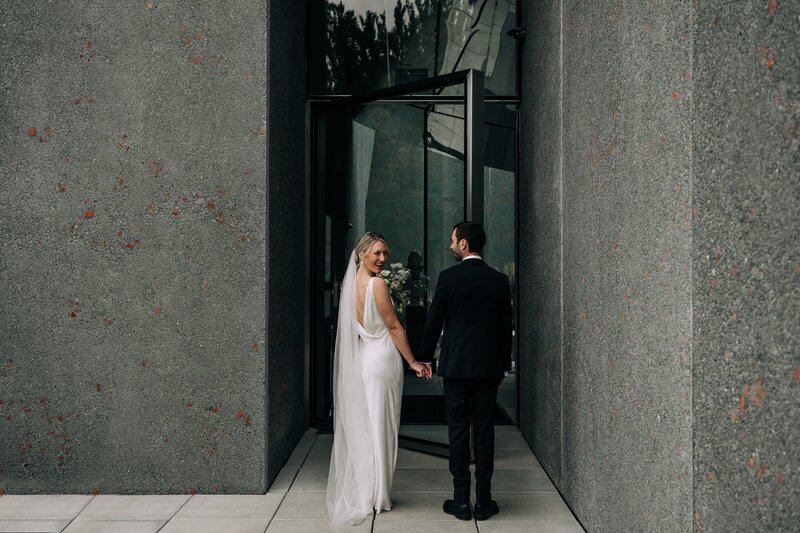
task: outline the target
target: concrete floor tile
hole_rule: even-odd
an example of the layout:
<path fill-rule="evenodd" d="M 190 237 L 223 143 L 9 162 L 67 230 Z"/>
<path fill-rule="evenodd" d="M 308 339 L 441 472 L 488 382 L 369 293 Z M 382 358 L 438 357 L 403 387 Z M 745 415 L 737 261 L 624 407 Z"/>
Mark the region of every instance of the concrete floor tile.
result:
<path fill-rule="evenodd" d="M 285 494 L 277 493 L 276 494 L 254 495 L 195 495 L 175 514 L 174 518 L 199 518 L 204 517 L 227 518 L 272 519 Z"/>
<path fill-rule="evenodd" d="M 453 517 L 443 512 L 442 507 L 444 500 L 452 497 L 452 491 L 448 492 L 431 492 L 425 493 L 403 492 L 392 492 L 392 511 L 383 512 L 376 515 L 375 521 L 395 520 L 416 521 L 451 521 Z"/>
<path fill-rule="evenodd" d="M 329 466 L 332 447 L 332 443 L 326 443 L 315 443 L 309 452 L 307 457 L 303 466 L 322 467 Z"/>
<path fill-rule="evenodd" d="M 60 533 L 69 523 L 71 519 L 53 520 L 14 520 L 0 519 L 0 532 L 5 533 Z"/>
<path fill-rule="evenodd" d="M 329 470 L 327 465 L 323 467 L 317 467 L 305 466 L 300 470 L 291 487 L 290 492 L 325 492 L 327 489 L 327 481 Z"/>
<path fill-rule="evenodd" d="M 326 502 L 326 493 L 322 492 L 288 492 L 273 518 L 277 520 L 300 519 L 329 520 Z"/>
<path fill-rule="evenodd" d="M 188 501 L 191 496 L 187 495 L 98 495 L 90 502 L 80 514 L 81 518 L 104 518 L 118 520 L 124 520 L 169 519 Z"/>
<path fill-rule="evenodd" d="M 264 533 L 270 520 L 262 519 L 234 518 L 209 518 L 175 518 L 169 521 L 158 533 Z"/>
<path fill-rule="evenodd" d="M 402 426 L 400 430 L 400 435 L 410 437 L 428 440 L 439 443 L 448 443 L 448 431 L 446 426 L 420 426 Z"/>
<path fill-rule="evenodd" d="M 544 522 L 561 524 L 567 526 L 577 524 L 577 521 L 561 497 L 557 492 L 539 492 L 526 494 L 508 493 L 496 493 L 492 496 L 498 503 L 501 512 L 489 520 L 496 521 L 523 521 L 533 523 Z"/>
<path fill-rule="evenodd" d="M 106 533 L 110 532 L 119 533 L 156 533 L 166 522 L 166 520 L 121 520 L 99 519 L 85 519 L 78 516 L 62 533 Z"/>
<path fill-rule="evenodd" d="M 448 470 L 428 468 L 404 468 L 395 470 L 394 480 L 391 492 L 452 492 L 452 478 Z"/>
<path fill-rule="evenodd" d="M 523 449 L 531 453 L 527 443 L 519 432 L 515 431 L 503 431 L 501 432 L 495 431 L 495 449 Z"/>
<path fill-rule="evenodd" d="M 534 468 L 541 469 L 541 466 L 536 458 L 527 447 L 523 448 L 500 448 L 495 450 L 495 468 Z"/>
<path fill-rule="evenodd" d="M 400 448 L 398 451 L 398 456 L 396 468 L 420 468 L 443 469 L 448 469 L 448 459 L 428 454 Z"/>
<path fill-rule="evenodd" d="M 327 519 L 323 520 L 310 520 L 306 519 L 296 520 L 286 520 L 274 519 L 267 530 L 267 533 L 335 533 L 343 532 L 348 533 L 370 533 L 372 529 L 372 517 L 367 517 L 362 523 L 357 526 L 349 526 L 333 527 Z"/>
<path fill-rule="evenodd" d="M 495 521 L 493 517 L 485 521 L 477 522 L 479 533 L 585 533 L 585 531 L 579 524 L 571 525 L 565 525 L 557 523 L 537 522 L 539 523 L 527 522 L 509 522 Z"/>
<path fill-rule="evenodd" d="M 316 440 L 317 434 L 316 430 L 308 430 L 301 438 L 287 462 L 285 466 L 296 467 L 301 467 L 306 458 L 307 455 Z"/>
<path fill-rule="evenodd" d="M 314 445 L 320 445 L 327 444 L 329 447 L 333 441 L 333 433 L 319 433 L 315 441 Z"/>
<path fill-rule="evenodd" d="M 7 520 L 33 519 L 37 520 L 60 519 L 72 519 L 95 497 L 91 495 L 5 495 L 0 498 L 0 519 Z"/>
<path fill-rule="evenodd" d="M 519 493 L 542 492 L 556 492 L 555 488 L 550 480 L 542 469 L 533 468 L 529 469 L 523 469 L 495 468 L 492 479 L 492 493 L 503 492 Z"/>
<path fill-rule="evenodd" d="M 289 466 L 283 468 L 269 488 L 267 494 L 281 494 L 287 492 L 290 488 L 296 477 L 300 469 L 297 467 L 287 467 Z"/>
<path fill-rule="evenodd" d="M 475 521 L 462 521 L 450 516 L 450 521 L 440 521 L 432 522 L 424 520 L 402 520 L 384 521 L 376 520 L 371 533 L 429 533 L 434 530 L 437 533 L 478 533 Z"/>

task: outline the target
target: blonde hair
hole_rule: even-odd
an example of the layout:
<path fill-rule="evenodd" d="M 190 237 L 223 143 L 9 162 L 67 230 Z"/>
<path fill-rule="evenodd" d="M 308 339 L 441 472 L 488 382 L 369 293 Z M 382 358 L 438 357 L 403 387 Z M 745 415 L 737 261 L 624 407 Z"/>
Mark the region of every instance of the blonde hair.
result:
<path fill-rule="evenodd" d="M 386 246 L 388 252 L 389 246 L 384 237 L 376 232 L 365 232 L 357 241 L 354 248 L 355 255 L 354 260 L 356 264 L 360 266 L 361 260 L 360 255 L 368 253 L 369 251 L 375 243 L 380 241 Z"/>

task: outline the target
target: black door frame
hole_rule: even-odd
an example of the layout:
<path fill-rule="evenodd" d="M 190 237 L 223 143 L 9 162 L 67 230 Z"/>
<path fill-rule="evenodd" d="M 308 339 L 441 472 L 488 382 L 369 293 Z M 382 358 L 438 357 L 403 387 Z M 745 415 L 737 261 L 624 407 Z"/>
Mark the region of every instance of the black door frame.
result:
<path fill-rule="evenodd" d="M 325 214 L 319 203 L 320 186 L 325 185 L 318 183 L 320 169 L 325 169 L 325 156 L 321 134 L 325 134 L 324 113 L 363 104 L 388 102 L 425 104 L 448 103 L 465 105 L 465 178 L 464 219 L 484 223 L 484 117 L 483 108 L 486 103 L 519 103 L 504 99 L 484 98 L 484 76 L 481 71 L 470 69 L 352 96 L 342 97 L 331 100 L 310 102 L 310 126 L 311 156 L 310 160 L 311 228 L 310 266 L 312 275 L 310 281 L 310 324 L 309 399 L 309 426 L 325 431 L 332 431 L 331 417 L 319 417 L 319 405 L 329 393 L 330 383 L 318 383 L 317 362 L 320 342 L 334 342 L 335 328 L 334 324 L 324 324 L 324 291 L 330 291 L 333 298 L 338 284 L 334 279 L 327 285 L 320 277 L 325 268 Z M 447 456 L 447 445 L 407 436 L 400 436 L 400 446 L 438 455 Z M 437 94 L 418 94 L 440 87 L 464 84 L 464 97 L 444 96 Z M 517 382 L 517 406 L 519 403 L 519 382 Z M 519 141 L 517 120 L 517 143 Z"/>

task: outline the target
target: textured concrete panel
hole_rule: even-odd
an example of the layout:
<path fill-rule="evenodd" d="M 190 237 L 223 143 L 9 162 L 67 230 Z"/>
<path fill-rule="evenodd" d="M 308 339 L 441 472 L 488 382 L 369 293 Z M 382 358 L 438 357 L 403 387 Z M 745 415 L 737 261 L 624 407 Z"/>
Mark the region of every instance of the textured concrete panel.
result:
<path fill-rule="evenodd" d="M 691 306 L 690 147 L 691 51 L 689 2 L 639 3 L 563 1 L 563 16 L 558 16 L 558 5 L 541 5 L 529 16 L 533 79 L 525 84 L 534 101 L 524 99 L 523 110 L 537 141 L 528 168 L 533 180 L 533 215 L 520 221 L 522 228 L 534 223 L 533 262 L 528 298 L 535 336 L 528 346 L 540 375 L 534 377 L 534 392 L 523 392 L 523 419 L 534 428 L 527 436 L 551 474 L 560 441 L 548 433 L 559 416 L 563 421 L 560 475 L 553 478 L 578 517 L 589 530 L 687 530 L 691 523 Z M 563 46 L 563 63 L 560 73 L 550 65 L 557 60 L 559 36 Z M 563 337 L 563 375 L 559 376 L 557 349 Z M 557 93 L 563 79 L 563 107 L 559 116 Z M 561 145 L 556 140 L 559 120 L 563 121 Z M 558 236 L 560 207 L 563 233 Z"/>
<path fill-rule="evenodd" d="M 665 531 L 688 530 L 691 518 L 691 315 L 690 228 L 686 221 L 690 200 L 690 76 L 689 1 L 660 2 L 564 2 L 563 210 L 564 456 L 561 491 L 588 530 Z"/>
<path fill-rule="evenodd" d="M 305 2 L 292 2 L 269 0 L 267 35 L 267 74 L 269 81 L 267 96 L 267 196 L 268 226 L 266 274 L 267 278 L 267 325 L 266 410 L 269 423 L 267 429 L 267 485 L 273 482 L 307 428 L 308 412 L 305 405 L 305 350 L 308 339 L 304 331 L 307 296 L 304 291 L 308 277 L 306 256 L 305 167 L 305 108 L 306 86 L 305 59 Z"/>
<path fill-rule="evenodd" d="M 694 176 L 694 246 L 694 448 L 695 524 L 699 531 L 796 531 L 800 522 L 800 344 L 800 245 L 800 212 L 797 205 L 800 198 L 800 55 L 797 50 L 800 3 L 789 1 L 709 1 L 699 2 L 695 25 Z"/>
<path fill-rule="evenodd" d="M 562 451 L 561 430 L 562 425 L 561 384 L 562 359 L 561 340 L 561 259 L 560 164 L 561 160 L 560 127 L 560 1 L 539 2 L 524 11 L 527 27 L 536 30 L 530 32 L 524 49 L 521 118 L 520 160 L 522 177 L 519 181 L 520 275 L 519 307 L 520 423 L 524 436 L 544 468 L 556 484 L 560 484 Z"/>
<path fill-rule="evenodd" d="M 0 125 L 0 241 L 0 369 L 0 489 L 10 493 L 116 493 L 263 492 L 265 488 L 265 208 L 265 6 L 263 2 L 181 3 L 155 1 L 144 2 L 3 2 L 0 8 Z"/>

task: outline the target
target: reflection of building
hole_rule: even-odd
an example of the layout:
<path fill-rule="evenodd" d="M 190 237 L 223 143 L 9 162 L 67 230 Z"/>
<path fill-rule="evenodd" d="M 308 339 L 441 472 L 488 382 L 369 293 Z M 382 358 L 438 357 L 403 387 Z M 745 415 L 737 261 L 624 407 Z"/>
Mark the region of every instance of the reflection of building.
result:
<path fill-rule="evenodd" d="M 307 373 L 311 310 L 308 217 L 315 216 L 306 179 L 314 145 L 307 134 L 306 21 L 319 16 L 302 2 L 270 1 L 235 4 L 147 2 L 80 4 L 5 1 L 3 8 L 2 154 L 0 320 L 0 489 L 10 494 L 56 492 L 88 494 L 95 486 L 105 493 L 262 492 L 272 483 L 308 424 L 312 383 Z M 512 200 L 490 206 L 497 213 L 517 203 L 514 239 L 518 315 L 519 423 L 526 440 L 588 531 L 791 530 L 798 495 L 798 444 L 797 175 L 797 2 L 731 2 L 524 2 L 525 11 L 513 10 L 527 29 L 518 85 L 504 105 L 516 117 L 507 142 L 488 141 L 486 164 L 493 170 L 514 171 Z M 409 127 L 396 112 L 384 122 L 377 109 L 353 118 L 355 134 L 373 151 L 355 151 L 359 181 L 400 200 L 413 189 L 391 190 L 377 138 L 389 145 L 408 131 L 422 139 L 424 110 L 409 107 Z M 436 172 L 450 176 L 460 161 L 444 149 L 456 135 L 433 134 Z M 520 146 L 512 168 L 490 161 L 496 149 Z M 376 220 L 395 220 L 396 211 L 363 214 Z M 500 51 L 490 79 L 503 78 Z M 398 152 L 420 145 L 409 136 Z M 430 250 L 447 248 L 440 235 Z M 458 214 L 444 213 L 442 227 Z"/>
<path fill-rule="evenodd" d="M 446 24 L 447 39 L 444 54 L 444 59 L 439 74 L 445 74 L 463 69 L 474 68 L 485 72 L 487 94 L 506 94 L 516 83 L 516 58 L 512 40 L 505 36 L 505 32 L 515 25 L 515 12 L 512 0 L 503 0 L 479 6 L 469 0 L 455 0 L 449 11 Z M 437 104 L 434 109 L 438 112 L 432 117 L 430 129 L 432 141 L 448 150 L 458 151 L 464 145 L 463 130 L 460 124 L 464 117 L 463 106 L 447 104 Z M 461 93 L 460 88 L 451 88 L 441 94 L 457 95 Z"/>

